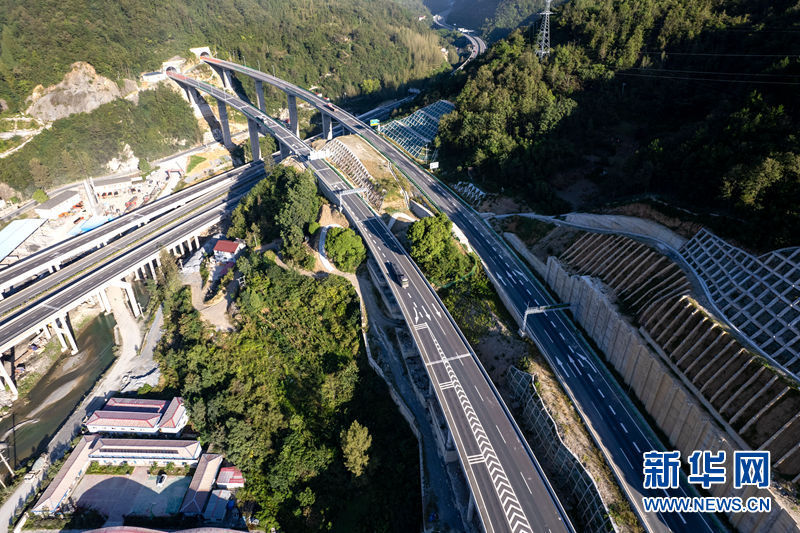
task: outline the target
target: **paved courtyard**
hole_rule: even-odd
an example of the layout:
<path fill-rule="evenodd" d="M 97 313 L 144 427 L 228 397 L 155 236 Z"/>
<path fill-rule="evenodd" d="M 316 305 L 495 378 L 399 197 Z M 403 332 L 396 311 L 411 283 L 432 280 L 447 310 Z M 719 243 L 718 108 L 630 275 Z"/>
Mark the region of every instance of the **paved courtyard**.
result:
<path fill-rule="evenodd" d="M 99 475 L 85 475 L 70 496 L 77 506 L 92 508 L 108 516 L 107 525 L 122 524 L 123 516 L 130 514 L 150 516 L 163 516 L 177 513 L 190 482 L 191 476 L 168 476 L 161 487 L 156 488 L 156 476 L 149 475 L 146 467 L 136 467 L 130 476 Z"/>

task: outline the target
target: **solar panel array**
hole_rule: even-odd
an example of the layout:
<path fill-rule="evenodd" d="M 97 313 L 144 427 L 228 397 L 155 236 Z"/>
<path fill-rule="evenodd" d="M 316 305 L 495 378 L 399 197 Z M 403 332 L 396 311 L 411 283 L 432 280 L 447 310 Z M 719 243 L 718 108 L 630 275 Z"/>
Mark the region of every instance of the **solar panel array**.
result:
<path fill-rule="evenodd" d="M 415 112 L 407 117 L 393 121 L 381 127 L 380 131 L 383 135 L 396 143 L 415 159 L 426 162 L 430 160 L 429 144 L 433 141 L 438 132 L 440 117 L 454 110 L 454 105 L 447 100 L 440 100 Z"/>

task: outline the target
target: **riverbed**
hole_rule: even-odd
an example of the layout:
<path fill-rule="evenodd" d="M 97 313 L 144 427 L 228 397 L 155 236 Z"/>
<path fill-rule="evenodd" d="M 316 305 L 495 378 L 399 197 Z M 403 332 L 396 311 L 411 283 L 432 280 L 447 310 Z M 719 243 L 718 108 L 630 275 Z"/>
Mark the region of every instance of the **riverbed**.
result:
<path fill-rule="evenodd" d="M 28 398 L 14 403 L 8 416 L 0 422 L 0 441 L 7 443 L 11 461 L 18 466 L 42 452 L 53 435 L 74 410 L 84 395 L 90 391 L 98 379 L 114 360 L 114 346 L 113 329 L 116 323 L 110 314 L 102 314 L 90 320 L 77 337 L 78 354 L 73 355 L 68 352 L 62 354 L 59 359 L 29 392 Z"/>

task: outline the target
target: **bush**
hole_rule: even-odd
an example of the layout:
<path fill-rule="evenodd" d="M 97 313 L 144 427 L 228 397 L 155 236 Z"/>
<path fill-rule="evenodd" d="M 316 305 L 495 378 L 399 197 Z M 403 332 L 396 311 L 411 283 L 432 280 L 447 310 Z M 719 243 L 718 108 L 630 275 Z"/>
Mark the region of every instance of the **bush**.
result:
<path fill-rule="evenodd" d="M 41 204 L 49 200 L 49 197 L 45 191 L 41 189 L 37 189 L 32 195 L 33 199 L 40 204 Z"/>
<path fill-rule="evenodd" d="M 336 265 L 341 270 L 347 272 L 355 272 L 356 268 L 366 259 L 366 251 L 362 239 L 352 229 L 338 228 L 332 228 L 328 230 L 325 245 L 326 254 Z"/>
<path fill-rule="evenodd" d="M 320 225 L 317 221 L 312 221 L 308 226 L 308 234 L 312 236 L 320 229 Z"/>

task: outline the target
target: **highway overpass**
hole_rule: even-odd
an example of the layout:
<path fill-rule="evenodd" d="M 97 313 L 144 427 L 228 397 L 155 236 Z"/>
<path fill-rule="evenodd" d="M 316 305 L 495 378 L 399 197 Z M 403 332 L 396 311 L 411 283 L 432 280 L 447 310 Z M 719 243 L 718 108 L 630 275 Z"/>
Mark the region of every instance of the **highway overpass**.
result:
<path fill-rule="evenodd" d="M 157 264 L 160 251 L 165 248 L 179 255 L 198 246 L 197 236 L 207 228 L 218 222 L 249 188 L 264 175 L 263 163 L 239 168 L 222 175 L 221 181 L 230 185 L 229 189 L 214 189 L 188 202 L 184 202 L 185 198 L 176 198 L 168 213 L 149 224 L 137 227 L 112 243 L 65 265 L 56 272 L 0 301 L 0 353 L 4 353 L 35 333 L 43 331 L 49 336 L 49 327 L 58 336 L 63 351 L 69 348 L 75 353 L 77 348 L 67 317 L 68 311 L 90 299 L 97 298 L 107 312 L 109 307 L 104 290 L 110 285 L 122 286 L 126 291 L 135 316 L 140 312 L 131 287 L 123 278 L 132 273 L 146 275 L 146 268 L 154 275 L 153 263 Z M 16 387 L 1 364 L 0 375 L 16 396 Z M 108 234 L 118 231 L 113 228 Z"/>
<path fill-rule="evenodd" d="M 649 531 L 713 531 L 723 529 L 716 517 L 693 513 L 654 514 L 643 512 L 641 495 L 665 495 L 645 493 L 643 486 L 642 453 L 651 450 L 664 450 L 664 445 L 622 389 L 569 317 L 563 313 L 544 313 L 531 316 L 526 322 L 526 331 L 544 355 L 575 405 L 597 445 L 603 453 L 638 515 Z M 482 218 L 445 185 L 417 165 L 412 159 L 357 118 L 313 93 L 274 76 L 231 62 L 205 56 L 203 60 L 214 68 L 229 83 L 233 71 L 256 79 L 256 85 L 267 83 L 282 90 L 295 99 L 299 97 L 324 114 L 333 117 L 347 130 L 362 137 L 398 167 L 410 181 L 459 227 L 480 257 L 488 274 L 499 294 L 521 325 L 524 312 L 530 307 L 551 305 L 556 303 L 528 268 Z M 697 496 L 696 490 L 682 477 L 680 488 L 666 491 L 671 496 Z"/>
<path fill-rule="evenodd" d="M 356 194 L 342 194 L 351 188 L 323 159 L 299 139 L 295 122 L 286 128 L 259 109 L 238 98 L 216 88 L 171 71 L 166 74 L 185 89 L 205 92 L 217 99 L 221 117 L 228 115 L 221 108 L 228 105 L 243 113 L 253 123 L 250 130 L 273 133 L 286 151 L 290 150 L 316 174 L 321 190 L 339 206 L 362 236 L 398 301 L 423 360 L 446 421 L 471 491 L 469 508 L 477 511 L 484 529 L 489 532 L 573 531 L 568 518 L 510 412 L 472 349 L 434 290 L 379 216 Z M 344 112 L 323 99 L 285 83 L 289 106 L 296 105 L 296 97 L 306 100 L 313 95 L 312 103 L 323 113 L 323 136 L 332 137 L 332 122 L 345 117 Z M 246 68 L 256 79 L 257 101 L 263 107 L 263 81 L 273 84 L 277 79 L 245 67 L 205 57 L 206 61 L 219 73 L 227 86 L 231 86 L 230 71 Z M 399 287 L 386 265 L 390 262 L 399 266 L 409 279 L 408 288 Z"/>

